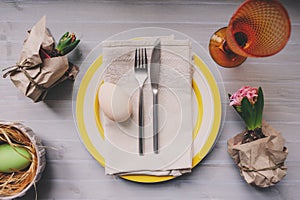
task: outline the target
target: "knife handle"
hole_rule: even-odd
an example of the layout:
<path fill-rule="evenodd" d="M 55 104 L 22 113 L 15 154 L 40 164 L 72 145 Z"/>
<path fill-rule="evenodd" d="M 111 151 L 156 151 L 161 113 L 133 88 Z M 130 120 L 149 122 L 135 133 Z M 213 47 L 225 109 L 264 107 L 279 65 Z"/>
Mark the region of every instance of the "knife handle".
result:
<path fill-rule="evenodd" d="M 144 147 L 143 140 L 144 134 L 143 130 L 144 126 L 143 109 L 143 89 L 144 88 L 140 87 L 139 92 L 139 110 L 138 117 L 139 133 L 138 139 L 139 143 L 139 154 L 142 155 L 144 154 L 143 145 Z"/>
<path fill-rule="evenodd" d="M 154 153 L 158 154 L 158 148 L 159 150 L 158 143 L 158 94 L 157 92 L 153 92 L 153 147 Z"/>

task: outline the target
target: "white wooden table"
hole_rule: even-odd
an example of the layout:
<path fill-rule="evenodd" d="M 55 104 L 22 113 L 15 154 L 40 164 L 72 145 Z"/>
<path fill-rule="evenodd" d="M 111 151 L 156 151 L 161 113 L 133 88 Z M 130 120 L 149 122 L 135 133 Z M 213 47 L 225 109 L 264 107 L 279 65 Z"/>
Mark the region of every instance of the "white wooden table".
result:
<path fill-rule="evenodd" d="M 37 187 L 38 199 L 117 199 L 155 199 L 159 200 L 176 199 L 210 199 L 251 200 L 255 199 L 290 200 L 300 199 L 300 158 L 299 154 L 300 148 L 300 65 L 300 2 L 291 0 L 284 0 L 284 4 L 289 12 L 292 24 L 292 34 L 287 46 L 279 53 L 272 57 L 256 59 L 248 59 L 242 66 L 232 69 L 226 69 L 219 67 L 225 86 L 226 92 L 231 93 L 243 85 L 262 86 L 264 90 L 265 98 L 264 118 L 277 129 L 281 131 L 286 140 L 289 153 L 287 160 L 288 174 L 282 181 L 275 186 L 267 189 L 260 189 L 247 185 L 240 175 L 232 160 L 227 153 L 227 139 L 244 129 L 242 121 L 232 108 L 227 105 L 227 113 L 221 135 L 213 151 L 189 174 L 164 183 L 152 184 L 138 184 L 114 177 L 104 175 L 104 169 L 98 163 L 87 151 L 81 142 L 77 132 L 72 113 L 72 82 L 66 82 L 52 89 L 44 102 L 34 103 L 18 91 L 9 79 L 0 78 L 0 119 L 11 121 L 20 121 L 33 129 L 36 134 L 42 138 L 44 145 L 57 149 L 47 149 L 47 167 Z M 78 49 L 69 56 L 70 60 L 79 66 L 90 51 L 100 42 L 113 34 L 133 28 L 151 26 L 170 28 L 186 34 L 192 37 L 207 49 L 209 39 L 212 33 L 219 28 L 226 26 L 232 14 L 241 3 L 241 0 L 225 0 L 202 1 L 192 0 L 158 1 L 152 0 L 140 1 L 26 1 L 0 1 L 0 64 L 1 68 L 13 65 L 18 60 L 23 41 L 26 35 L 26 30 L 30 29 L 43 15 L 47 15 L 47 26 L 57 40 L 66 31 L 75 32 L 81 40 Z M 22 199 L 34 199 L 35 194 L 33 188 Z"/>

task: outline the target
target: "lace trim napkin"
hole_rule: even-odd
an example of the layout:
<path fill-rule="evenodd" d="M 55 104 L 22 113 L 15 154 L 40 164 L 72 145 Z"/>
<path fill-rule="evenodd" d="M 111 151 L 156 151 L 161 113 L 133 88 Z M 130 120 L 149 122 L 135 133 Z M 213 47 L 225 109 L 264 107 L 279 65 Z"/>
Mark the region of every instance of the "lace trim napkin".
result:
<path fill-rule="evenodd" d="M 159 154 L 154 154 L 153 149 L 152 108 L 152 94 L 149 79 L 147 79 L 144 88 L 144 111 L 145 125 L 144 129 L 145 133 L 144 146 L 145 153 L 143 156 L 139 155 L 138 146 L 138 84 L 135 79 L 133 66 L 134 64 L 134 50 L 137 48 L 147 48 L 148 63 L 150 63 L 154 44 L 158 38 L 143 38 L 138 40 L 106 41 L 103 45 L 103 64 L 107 67 L 104 76 L 104 81 L 116 84 L 130 94 L 133 111 L 131 118 L 125 122 L 119 123 L 110 120 L 100 111 L 105 137 L 105 150 L 104 154 L 105 162 L 105 173 L 111 175 L 145 175 L 164 176 L 168 175 L 175 176 L 179 176 L 185 173 L 191 172 L 192 164 L 192 89 L 191 81 L 192 79 L 191 54 L 191 44 L 189 40 L 176 40 L 171 36 L 169 37 L 161 37 L 161 61 L 159 99 Z"/>

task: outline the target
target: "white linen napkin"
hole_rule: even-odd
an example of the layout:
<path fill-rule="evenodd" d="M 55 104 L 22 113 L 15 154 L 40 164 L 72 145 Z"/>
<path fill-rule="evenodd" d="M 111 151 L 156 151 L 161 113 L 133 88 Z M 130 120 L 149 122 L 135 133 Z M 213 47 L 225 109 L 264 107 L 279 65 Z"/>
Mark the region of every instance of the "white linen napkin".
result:
<path fill-rule="evenodd" d="M 160 84 L 158 100 L 159 104 L 159 154 L 153 153 L 153 125 L 152 121 L 153 109 L 151 85 L 149 77 L 146 81 L 144 88 L 144 113 L 145 123 L 144 132 L 145 136 L 144 143 L 144 156 L 139 155 L 138 146 L 138 85 L 134 75 L 134 52 L 136 48 L 147 48 L 148 63 L 150 63 L 153 49 L 155 43 L 158 38 L 144 38 L 133 40 L 107 41 L 103 43 L 103 64 L 106 68 L 104 76 L 104 82 L 108 82 L 116 84 L 130 94 L 133 111 L 131 118 L 124 122 L 120 123 L 112 121 L 108 118 L 100 111 L 100 117 L 103 125 L 105 137 L 105 150 L 104 154 L 105 162 L 105 173 L 111 175 L 143 175 L 166 176 L 166 175 L 177 176 L 190 172 L 192 167 L 192 130 L 193 126 L 192 113 L 192 75 L 193 71 L 190 63 L 191 59 L 191 44 L 189 40 L 176 40 L 172 36 L 168 37 L 160 37 L 161 45 L 161 57 Z"/>

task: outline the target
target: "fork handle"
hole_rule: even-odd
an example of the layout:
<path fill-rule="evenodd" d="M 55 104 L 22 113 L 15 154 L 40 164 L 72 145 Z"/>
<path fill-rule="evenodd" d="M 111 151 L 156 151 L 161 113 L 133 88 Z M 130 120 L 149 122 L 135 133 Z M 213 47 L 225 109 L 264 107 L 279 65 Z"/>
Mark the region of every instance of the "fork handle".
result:
<path fill-rule="evenodd" d="M 144 144 L 142 143 L 144 143 L 143 139 L 144 135 L 144 125 L 143 108 L 143 89 L 141 86 L 139 89 L 139 113 L 138 117 L 139 133 L 139 139 L 138 137 L 139 143 L 139 154 L 142 155 L 144 154 L 144 148 L 143 150 Z"/>
<path fill-rule="evenodd" d="M 158 94 L 157 92 L 153 92 L 153 147 L 154 153 L 158 154 L 158 148 L 159 150 L 158 143 Z"/>

